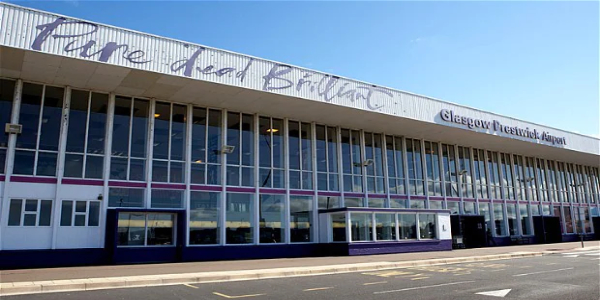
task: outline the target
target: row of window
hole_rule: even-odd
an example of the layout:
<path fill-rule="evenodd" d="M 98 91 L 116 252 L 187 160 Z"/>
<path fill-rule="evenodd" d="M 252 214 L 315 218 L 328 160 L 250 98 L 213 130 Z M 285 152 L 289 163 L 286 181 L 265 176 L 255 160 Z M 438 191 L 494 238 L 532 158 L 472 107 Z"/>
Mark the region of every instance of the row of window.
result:
<path fill-rule="evenodd" d="M 42 227 L 51 225 L 52 206 L 53 200 L 25 199 L 11 199 L 9 209 L 8 226 L 20 226 L 29 227 L 38 226 Z M 77 227 L 86 226 L 99 226 L 100 211 L 101 205 L 100 201 L 80 201 L 62 200 L 61 207 L 60 226 L 73 226 Z"/>
<path fill-rule="evenodd" d="M 110 157 L 109 179 L 120 180 L 184 183 L 189 172 L 191 184 L 281 188 L 297 189 L 363 193 L 442 196 L 472 199 L 505 199 L 558 202 L 597 203 L 600 199 L 600 184 L 598 168 L 536 158 L 360 131 L 232 112 L 119 96 L 112 101 L 107 94 L 72 89 L 70 98 L 65 100 L 63 88 L 28 83 L 24 83 L 18 119 L 24 130 L 17 138 L 13 173 L 21 175 L 56 176 L 64 100 L 69 103 L 66 133 L 66 151 L 64 161 L 64 177 L 103 179 L 105 158 Z M 0 124 L 10 123 L 15 81 L 0 80 Z M 4 170 L 7 147 L 7 135 L 0 137 L 0 171 Z M 105 153 L 107 137 L 111 137 L 109 153 Z M 112 116 L 112 128 L 108 128 L 108 117 Z"/>

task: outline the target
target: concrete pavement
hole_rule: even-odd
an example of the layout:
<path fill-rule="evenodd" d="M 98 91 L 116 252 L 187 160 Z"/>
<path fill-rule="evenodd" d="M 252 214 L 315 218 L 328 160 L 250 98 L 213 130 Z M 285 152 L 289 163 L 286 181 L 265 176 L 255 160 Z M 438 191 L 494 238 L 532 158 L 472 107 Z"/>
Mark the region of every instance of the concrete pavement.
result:
<path fill-rule="evenodd" d="M 105 266 L 19 270 L 9 270 L 0 272 L 0 295 L 8 295 L 88 290 L 129 287 L 199 283 L 285 277 L 362 272 L 387 269 L 439 265 L 532 257 L 571 251 L 579 251 L 581 243 L 560 243 L 562 244 L 532 245 L 471 249 L 439 252 L 428 252 L 384 255 L 344 257 L 329 257 L 234 261 L 119 266 Z M 587 242 L 584 250 L 599 249 L 600 245 L 598 241 Z"/>

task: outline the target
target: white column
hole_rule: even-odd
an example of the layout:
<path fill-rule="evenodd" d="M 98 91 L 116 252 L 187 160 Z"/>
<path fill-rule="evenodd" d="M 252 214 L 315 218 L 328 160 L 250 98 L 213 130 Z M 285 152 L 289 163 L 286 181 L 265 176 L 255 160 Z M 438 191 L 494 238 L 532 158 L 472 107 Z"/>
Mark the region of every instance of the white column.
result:
<path fill-rule="evenodd" d="M 338 171 L 339 177 L 338 175 L 339 185 L 340 197 L 339 201 L 340 207 L 345 207 L 345 202 L 344 193 L 345 189 L 344 185 L 344 181 L 343 158 L 342 144 L 341 133 L 341 129 L 338 125 L 338 127 L 336 127 L 337 143 L 337 150 L 338 154 L 337 157 Z"/>
<path fill-rule="evenodd" d="M 289 172 L 289 123 L 288 125 L 289 119 L 285 118 L 283 121 L 284 156 L 284 184 L 286 192 L 284 198 L 284 219 L 282 223 L 285 227 L 284 231 L 285 233 L 284 239 L 283 243 L 289 244 L 291 241 L 290 233 L 291 235 L 290 224 L 290 195 Z M 302 125 L 300 123 L 300 131 Z M 301 178 L 302 178 L 302 173 L 300 174 Z M 300 139 L 300 143 L 302 142 Z"/>
<path fill-rule="evenodd" d="M 401 171 L 404 173 L 405 189 L 405 193 L 407 196 L 408 200 L 404 200 L 406 206 L 410 209 L 410 184 L 408 170 L 408 160 L 406 152 L 407 151 L 406 142 L 406 138 L 402 137 L 402 156 L 404 170 Z M 408 202 L 408 207 L 407 205 Z"/>
<path fill-rule="evenodd" d="M 147 151 L 148 157 L 146 165 L 147 171 L 147 180 L 145 194 L 144 204 L 144 208 L 151 208 L 151 194 L 152 176 L 153 172 L 152 168 L 153 162 L 153 148 L 154 143 L 153 141 L 154 137 L 155 113 L 155 107 L 156 103 L 155 99 L 151 99 L 149 109 L 150 114 L 149 116 L 148 139 Z M 133 114 L 132 116 L 131 124 L 133 124 Z M 134 104 L 133 100 L 132 105 L 132 109 Z"/>
<path fill-rule="evenodd" d="M 326 241 L 320 241 L 320 234 L 321 230 L 327 230 L 328 226 L 327 224 L 320 224 L 320 219 L 318 211 L 319 210 L 318 193 L 318 172 L 317 167 L 316 144 L 316 125 L 313 121 L 311 124 L 311 151 L 313 175 L 313 188 L 314 192 L 313 197 L 312 217 L 313 221 L 311 225 L 311 231 L 312 241 L 316 243 Z M 323 227 L 320 226 L 323 225 Z"/>
<path fill-rule="evenodd" d="M 423 177 L 424 189 L 424 194 L 426 198 L 425 204 L 425 208 L 429 208 L 429 200 L 428 171 L 426 165 L 427 153 L 425 153 L 425 141 L 423 140 L 419 140 L 420 144 L 421 160 L 421 165 Z"/>
<path fill-rule="evenodd" d="M 100 220 L 101 232 L 104 233 L 106 229 L 106 213 L 108 208 L 109 196 L 110 165 L 111 164 L 112 138 L 114 119 L 115 95 L 114 93 L 109 94 L 109 99 L 107 111 L 107 122 L 105 136 L 105 144 L 103 168 L 103 180 L 102 209 L 100 215 Z M 105 242 L 105 233 L 100 238 L 102 242 L 103 246 Z"/>
<path fill-rule="evenodd" d="M 8 137 L 8 144 L 6 156 L 6 162 L 5 179 L 2 198 L 0 205 L 2 209 L 0 212 L 0 250 L 3 250 L 3 237 L 5 229 L 8 223 L 9 197 L 10 183 L 10 179 L 13 172 L 14 165 L 15 149 L 17 138 L 17 134 L 10 134 Z M 22 95 L 23 81 L 19 79 L 15 84 L 15 88 L 13 98 L 13 102 L 11 114 L 11 124 L 19 124 L 19 119 L 20 107 Z"/>
<path fill-rule="evenodd" d="M 186 221 L 183 230 L 185 230 L 184 235 L 185 240 L 183 244 L 186 246 L 189 246 L 189 230 L 191 207 L 191 165 L 192 139 L 193 117 L 193 105 L 189 104 L 187 106 L 186 129 L 185 156 L 184 172 L 186 189 L 184 194 L 184 198 L 185 202 L 184 206 L 186 209 Z"/>
<path fill-rule="evenodd" d="M 367 176 L 367 167 L 362 164 L 366 161 L 365 157 L 366 153 L 365 140 L 365 134 L 364 130 L 360 130 L 359 133 L 359 146 L 361 154 L 360 157 L 361 161 L 359 162 L 360 166 L 361 172 L 363 195 L 363 206 L 365 207 L 369 207 L 368 195 Z M 352 162 L 353 164 L 357 162 Z M 371 134 L 372 136 L 372 133 L 368 133 Z"/>
<path fill-rule="evenodd" d="M 226 171 L 227 163 L 226 154 L 222 154 L 222 152 L 220 152 L 221 170 L 221 180 L 220 178 L 221 188 L 220 219 L 223 220 L 220 229 L 220 244 L 222 245 L 226 244 L 226 222 L 227 197 L 226 190 Z M 222 150 L 226 144 L 227 118 L 227 111 L 222 109 L 221 114 L 221 132 L 222 130 L 220 146 L 217 151 L 223 151 Z M 209 118 L 207 118 L 207 134 L 208 132 L 208 125 L 210 121 L 210 112 L 208 109 L 207 112 Z M 209 137 L 206 133 L 206 140 L 208 144 Z M 256 215 L 256 206 L 254 209 Z M 258 200 L 254 199 L 254 203 Z M 253 226 L 256 227 L 257 223 Z M 206 149 L 208 150 L 208 146 Z M 254 238 L 256 239 L 256 235 Z"/>
<path fill-rule="evenodd" d="M 387 140 L 386 136 L 383 132 L 381 135 L 382 158 L 383 170 L 382 170 L 384 177 L 384 187 L 386 195 L 384 207 L 389 208 L 391 207 L 390 202 L 390 197 L 391 191 L 390 193 L 389 178 L 388 169 L 387 146 Z M 393 144 L 393 136 L 392 138 L 392 146 Z"/>
<path fill-rule="evenodd" d="M 61 197 L 60 193 L 61 189 L 64 170 L 64 162 L 66 147 L 70 106 L 71 88 L 67 86 L 64 91 L 61 129 L 60 127 L 59 144 L 58 146 L 59 150 L 57 160 L 57 169 L 56 171 L 57 181 L 55 193 L 55 201 L 53 202 L 52 223 L 52 245 L 51 249 L 56 249 L 56 237 L 60 220 L 61 202 Z"/>

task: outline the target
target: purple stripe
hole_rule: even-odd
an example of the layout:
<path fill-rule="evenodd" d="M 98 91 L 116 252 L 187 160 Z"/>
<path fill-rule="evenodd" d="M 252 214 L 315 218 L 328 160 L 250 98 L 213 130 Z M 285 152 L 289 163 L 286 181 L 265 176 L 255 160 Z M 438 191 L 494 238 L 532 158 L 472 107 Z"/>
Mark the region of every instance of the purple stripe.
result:
<path fill-rule="evenodd" d="M 182 184 L 177 184 L 159 183 L 152 183 L 151 186 L 153 188 L 157 188 L 162 189 L 160 188 L 169 189 L 173 189 L 184 190 L 186 189 L 186 185 Z"/>
<path fill-rule="evenodd" d="M 371 198 L 376 198 L 383 199 L 387 198 L 387 195 L 383 194 L 368 194 L 368 197 Z"/>
<path fill-rule="evenodd" d="M 418 200 L 425 200 L 428 198 L 424 196 L 411 196 L 411 199 Z"/>
<path fill-rule="evenodd" d="M 447 200 L 450 201 L 460 201 L 460 198 L 454 197 L 448 197 Z"/>
<path fill-rule="evenodd" d="M 58 183 L 56 178 L 38 177 L 32 177 L 16 176 L 12 176 L 9 181 L 16 182 L 39 183 L 50 183 L 54 184 Z"/>
<path fill-rule="evenodd" d="M 0 181 L 5 181 L 5 176 L 4 175 L 0 175 Z"/>
<path fill-rule="evenodd" d="M 464 202 L 477 202 L 473 199 L 464 199 Z"/>
<path fill-rule="evenodd" d="M 390 198 L 395 199 L 401 199 L 405 200 L 409 198 L 405 195 L 390 195 Z"/>
<path fill-rule="evenodd" d="M 136 182 L 128 182 L 114 181 L 110 181 L 109 183 L 109 187 L 127 187 L 144 188 L 146 187 L 146 183 Z"/>
<path fill-rule="evenodd" d="M 364 194 L 360 193 L 344 193 L 344 196 L 347 197 L 364 197 Z"/>
<path fill-rule="evenodd" d="M 506 200 L 506 203 L 515 204 L 519 202 L 512 200 Z M 526 204 L 526 203 L 527 202 L 523 203 Z"/>
<path fill-rule="evenodd" d="M 101 186 L 105 185 L 103 184 L 105 183 L 101 180 L 97 180 L 79 179 L 74 179 L 64 178 L 66 179 L 62 179 L 61 183 L 63 184 L 82 185 Z"/>
<path fill-rule="evenodd" d="M 279 189 L 275 189 L 261 188 L 260 190 L 259 188 L 259 193 L 264 194 L 285 194 L 286 192 L 285 190 Z"/>
<path fill-rule="evenodd" d="M 222 191 L 222 187 L 220 186 L 213 186 L 195 185 L 191 185 L 191 190 L 195 190 L 210 191 Z"/>
<path fill-rule="evenodd" d="M 290 195 L 306 195 L 310 196 L 314 195 L 314 193 L 313 191 L 301 190 L 290 190 Z"/>
<path fill-rule="evenodd" d="M 448 213 L 449 211 L 450 210 L 428 209 L 402 209 L 380 208 L 364 208 L 349 207 L 344 209 L 350 211 L 372 212 L 379 212 L 377 211 L 386 212 L 407 212 L 426 213 L 430 212 L 441 213 Z"/>
<path fill-rule="evenodd" d="M 431 195 L 430 200 L 443 200 L 443 197 L 436 196 L 432 196 Z"/>
<path fill-rule="evenodd" d="M 335 196 L 340 197 L 341 195 L 341 193 L 339 192 L 331 192 L 323 191 L 319 191 L 318 194 L 320 196 Z"/>
<path fill-rule="evenodd" d="M 541 203 L 538 201 L 533 201 L 529 203 L 532 204 L 538 205 Z"/>
<path fill-rule="evenodd" d="M 492 200 L 484 199 L 480 199 L 479 202 L 482 203 L 490 203 L 491 201 Z"/>
<path fill-rule="evenodd" d="M 255 191 L 255 189 L 253 188 L 235 187 L 227 187 L 226 190 L 228 192 L 237 192 L 250 193 L 254 193 Z"/>

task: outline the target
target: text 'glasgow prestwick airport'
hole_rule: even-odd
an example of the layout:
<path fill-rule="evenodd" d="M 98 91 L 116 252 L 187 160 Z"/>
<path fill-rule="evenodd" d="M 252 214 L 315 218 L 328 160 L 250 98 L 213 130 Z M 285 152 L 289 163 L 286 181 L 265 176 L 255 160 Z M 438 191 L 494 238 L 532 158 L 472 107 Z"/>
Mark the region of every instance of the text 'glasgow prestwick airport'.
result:
<path fill-rule="evenodd" d="M 452 110 L 444 109 L 439 112 L 443 121 L 466 125 L 469 129 L 480 128 L 490 130 L 490 129 L 494 131 L 538 140 L 543 140 L 553 144 L 554 145 L 566 145 L 566 138 L 554 136 L 544 131 L 540 132 L 535 129 L 531 130 L 528 127 L 522 128 L 515 126 L 508 126 L 502 125 L 498 120 L 489 121 L 462 116 L 455 114 Z"/>

